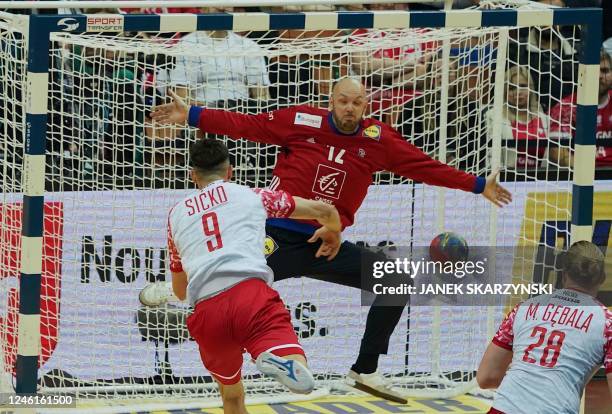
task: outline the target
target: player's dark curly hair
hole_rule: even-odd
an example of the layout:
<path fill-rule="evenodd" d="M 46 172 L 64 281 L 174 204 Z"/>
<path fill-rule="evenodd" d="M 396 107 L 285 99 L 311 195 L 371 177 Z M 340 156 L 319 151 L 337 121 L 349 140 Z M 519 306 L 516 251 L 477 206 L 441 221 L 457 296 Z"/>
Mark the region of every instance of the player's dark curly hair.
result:
<path fill-rule="evenodd" d="M 208 174 L 220 172 L 224 169 L 229 159 L 229 152 L 227 147 L 222 141 L 211 139 L 199 139 L 190 146 L 190 150 L 189 165 L 198 172 L 204 174 Z"/>
<path fill-rule="evenodd" d="M 589 289 L 601 284 L 606 279 L 605 270 L 605 259 L 604 255 L 598 246 L 588 241 L 578 241 L 572 245 L 568 251 L 563 254 L 561 263 L 564 274 L 568 277 L 575 283 L 582 287 Z"/>

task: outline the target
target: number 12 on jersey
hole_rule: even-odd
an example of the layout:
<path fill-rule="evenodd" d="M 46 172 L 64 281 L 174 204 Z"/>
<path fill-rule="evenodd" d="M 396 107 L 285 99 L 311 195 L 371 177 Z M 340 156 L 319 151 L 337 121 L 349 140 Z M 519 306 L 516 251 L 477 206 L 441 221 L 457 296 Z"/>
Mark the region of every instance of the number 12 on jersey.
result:
<path fill-rule="evenodd" d="M 202 216 L 202 222 L 204 234 L 209 237 L 206 241 L 206 245 L 209 252 L 221 249 L 223 246 L 223 242 L 221 236 L 216 212 L 208 212 Z"/>

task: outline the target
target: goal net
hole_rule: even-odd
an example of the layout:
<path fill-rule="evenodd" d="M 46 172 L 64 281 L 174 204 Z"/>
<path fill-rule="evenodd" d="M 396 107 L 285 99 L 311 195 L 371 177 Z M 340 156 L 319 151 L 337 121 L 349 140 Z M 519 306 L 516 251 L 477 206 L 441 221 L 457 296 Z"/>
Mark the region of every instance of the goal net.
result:
<path fill-rule="evenodd" d="M 169 280 L 166 225 L 169 208 L 192 189 L 187 162 L 189 144 L 202 136 L 194 128 L 157 126 L 149 117 L 152 106 L 167 102 L 169 88 L 183 95 L 189 103 L 251 114 L 302 104 L 328 108 L 332 82 L 349 74 L 363 80 L 369 99 L 367 115 L 388 123 L 431 156 L 473 174 L 483 175 L 500 166 L 504 184 L 514 195 L 513 205 L 497 212 L 484 198 L 459 191 L 442 190 L 385 172 L 378 173 L 353 226 L 344 232 L 345 239 L 370 245 L 426 246 L 442 230 L 458 232 L 472 246 L 498 246 L 499 255 L 512 258 L 515 281 L 529 282 L 554 275 L 554 260 L 537 252 L 514 257 L 515 246 L 565 247 L 570 235 L 574 115 L 561 116 L 552 109 L 577 91 L 579 26 L 379 29 L 338 29 L 331 13 L 308 15 L 319 22 L 312 30 L 250 31 L 245 21 L 257 22 L 261 15 L 243 16 L 238 31 L 178 33 L 174 30 L 147 33 L 147 16 L 142 16 L 143 31 L 51 33 L 49 53 L 41 306 L 39 388 L 45 392 L 68 392 L 99 398 L 206 396 L 217 402 L 215 388 L 184 325 L 187 307 L 179 303 L 148 310 L 139 305 L 138 292 L 150 282 Z M 507 303 L 496 306 L 407 306 L 392 338 L 388 355 L 381 357 L 379 370 L 407 395 L 448 397 L 474 389 L 475 370 Z M 15 16 L 3 13 L 0 22 L 0 158 L 0 271 L 0 335 L 5 371 L 11 372 L 16 360 L 23 185 L 25 168 L 27 96 L 35 96 L 37 84 L 27 83 L 27 43 Z M 274 284 L 288 306 L 320 388 L 346 391 L 341 382 L 357 355 L 368 309 L 362 306 L 358 290 L 298 277 Z M 287 149 L 217 136 L 229 145 L 235 182 L 255 187 L 268 186 L 278 154 Z M 244 373 L 249 396 L 261 395 L 268 402 L 285 392 L 260 376 L 246 359 Z M 61 28 L 77 22 L 66 18 Z"/>

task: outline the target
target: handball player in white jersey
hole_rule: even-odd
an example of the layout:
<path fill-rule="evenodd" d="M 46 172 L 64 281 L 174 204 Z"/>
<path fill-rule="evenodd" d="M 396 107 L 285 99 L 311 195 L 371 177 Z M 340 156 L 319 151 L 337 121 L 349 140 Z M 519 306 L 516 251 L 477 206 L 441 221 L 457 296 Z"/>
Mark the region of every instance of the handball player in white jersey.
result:
<path fill-rule="evenodd" d="M 504 320 L 484 355 L 477 373 L 477 381 L 481 388 L 498 388 L 490 414 L 577 414 L 580 410 L 580 402 L 584 388 L 596 370 L 604 365 L 609 386 L 612 392 L 612 312 L 594 298 L 606 277 L 604 270 L 604 256 L 598 246 L 586 241 L 580 241 L 573 244 L 563 258 L 563 288 L 548 295 L 541 295 L 530 299 L 516 306 Z"/>
<path fill-rule="evenodd" d="M 339 249 L 341 224 L 338 213 L 334 207 L 322 202 L 293 197 L 285 191 L 257 190 L 229 182 L 232 174 L 228 151 L 223 142 L 212 140 L 199 140 L 190 149 L 191 176 L 198 189 L 175 205 L 170 211 L 168 221 L 168 238 L 173 291 L 180 300 L 186 299 L 195 309 L 187 320 L 187 328 L 198 345 L 203 363 L 219 384 L 225 413 L 246 414 L 241 376 L 244 349 L 250 354 L 260 371 L 275 378 L 294 392 L 307 393 L 313 390 L 314 380 L 306 365 L 304 352 L 294 331 L 289 314 L 277 292 L 268 286 L 273 282 L 272 270 L 267 266 L 264 252 L 265 224 L 268 217 L 286 217 L 317 220 L 326 229 L 317 255 L 333 258 Z M 317 241 L 321 233 L 315 233 L 311 240 Z"/>

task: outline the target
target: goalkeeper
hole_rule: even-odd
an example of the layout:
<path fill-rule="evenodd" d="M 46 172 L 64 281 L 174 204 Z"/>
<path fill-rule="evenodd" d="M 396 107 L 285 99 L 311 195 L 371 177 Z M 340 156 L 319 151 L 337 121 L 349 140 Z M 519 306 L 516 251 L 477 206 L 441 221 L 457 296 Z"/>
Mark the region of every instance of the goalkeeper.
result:
<path fill-rule="evenodd" d="M 485 178 L 465 173 L 433 159 L 408 142 L 395 130 L 383 123 L 363 116 L 368 104 L 364 87 L 357 79 L 343 78 L 334 85 L 329 110 L 302 105 L 285 108 L 273 112 L 250 115 L 186 105 L 178 96 L 171 92 L 173 102 L 153 108 L 152 119 L 161 124 L 188 124 L 207 133 L 225 135 L 235 139 L 244 138 L 251 141 L 279 145 L 281 149 L 269 187 L 273 190 L 283 190 L 302 198 L 320 200 L 334 205 L 340 213 L 343 229 L 353 224 L 355 214 L 365 197 L 374 173 L 385 170 L 424 183 L 481 194 L 497 206 L 503 206 L 511 201 L 511 194 L 496 182 L 496 172 Z M 318 245 L 307 242 L 319 226 L 317 222 L 288 219 L 269 219 L 266 228 L 267 236 L 274 240 L 276 250 L 269 255 L 267 261 L 274 273 L 275 281 L 297 276 L 303 276 L 361 289 L 361 262 L 363 255 L 372 254 L 365 249 L 346 241 L 334 252 L 326 258 L 316 256 Z M 386 383 L 377 371 L 379 355 L 387 353 L 390 337 L 402 314 L 403 307 L 372 306 L 369 312 L 358 358 L 348 374 L 348 383 L 361 390 L 394 401 L 406 403 L 405 398 Z M 139 296 L 144 305 L 158 305 L 169 299 L 171 290 L 155 284 L 145 288 Z M 324 243 L 326 238 L 325 232 L 318 232 Z"/>

